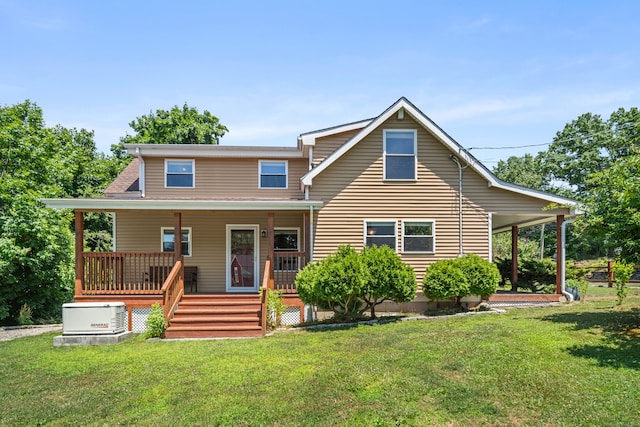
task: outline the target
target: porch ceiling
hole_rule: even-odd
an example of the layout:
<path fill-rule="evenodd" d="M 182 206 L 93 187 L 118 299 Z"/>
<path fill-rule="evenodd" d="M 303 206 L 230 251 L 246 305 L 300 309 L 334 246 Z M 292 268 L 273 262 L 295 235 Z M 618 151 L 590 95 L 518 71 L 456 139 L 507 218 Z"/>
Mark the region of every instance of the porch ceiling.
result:
<path fill-rule="evenodd" d="M 319 208 L 323 206 L 323 202 L 315 200 L 269 199 L 261 199 L 241 200 L 235 199 L 201 200 L 188 199 L 180 200 L 138 199 L 53 199 L 41 199 L 47 207 L 94 211 L 139 210 L 165 210 L 178 211 L 201 210 L 235 210 L 256 211 L 271 210 L 275 211 L 298 210 L 306 210 L 312 207 Z"/>
<path fill-rule="evenodd" d="M 494 214 L 492 216 L 492 231 L 494 234 L 504 232 L 511 231 L 512 226 L 524 227 L 554 222 L 557 220 L 558 213 L 551 213 L 543 215 L 539 214 Z M 574 213 L 565 213 L 565 218 L 576 216 Z"/>

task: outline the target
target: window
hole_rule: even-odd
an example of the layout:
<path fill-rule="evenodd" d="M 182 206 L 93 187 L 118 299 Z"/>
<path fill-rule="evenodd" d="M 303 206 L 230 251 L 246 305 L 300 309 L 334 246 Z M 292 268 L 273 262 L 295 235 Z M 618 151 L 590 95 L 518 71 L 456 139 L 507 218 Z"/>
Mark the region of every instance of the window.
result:
<path fill-rule="evenodd" d="M 163 227 L 161 230 L 162 236 L 162 249 L 161 247 L 162 252 L 174 252 L 174 228 Z M 182 228 L 181 244 L 182 246 L 182 255 L 187 256 L 191 256 L 192 231 L 190 227 L 188 228 Z"/>
<path fill-rule="evenodd" d="M 435 221 L 403 221 L 403 253 L 435 253 Z"/>
<path fill-rule="evenodd" d="M 165 187 L 194 188 L 194 160 L 165 160 Z"/>
<path fill-rule="evenodd" d="M 365 221 L 365 245 L 370 246 L 374 245 L 379 246 L 386 245 L 395 250 L 396 246 L 396 221 Z"/>
<path fill-rule="evenodd" d="M 417 134 L 415 130 L 385 130 L 383 138 L 384 152 L 384 180 L 416 180 L 417 158 Z"/>
<path fill-rule="evenodd" d="M 287 172 L 288 166 L 287 161 L 259 161 L 259 188 L 287 188 Z"/>
<path fill-rule="evenodd" d="M 298 239 L 299 229 L 276 229 L 274 232 L 274 256 L 275 260 L 274 269 L 281 271 L 297 271 L 298 269 L 299 261 L 297 256 L 289 255 L 279 255 L 278 252 L 295 252 L 299 251 Z"/>

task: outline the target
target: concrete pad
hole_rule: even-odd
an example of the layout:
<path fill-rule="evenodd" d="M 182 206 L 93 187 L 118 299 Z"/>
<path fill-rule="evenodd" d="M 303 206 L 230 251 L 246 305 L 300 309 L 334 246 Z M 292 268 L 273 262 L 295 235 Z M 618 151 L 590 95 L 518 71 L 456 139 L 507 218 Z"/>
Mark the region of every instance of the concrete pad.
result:
<path fill-rule="evenodd" d="M 121 342 L 129 338 L 134 334 L 130 331 L 126 331 L 118 334 L 108 335 L 62 335 L 54 337 L 53 342 L 54 347 L 69 346 L 105 345 L 116 344 Z"/>

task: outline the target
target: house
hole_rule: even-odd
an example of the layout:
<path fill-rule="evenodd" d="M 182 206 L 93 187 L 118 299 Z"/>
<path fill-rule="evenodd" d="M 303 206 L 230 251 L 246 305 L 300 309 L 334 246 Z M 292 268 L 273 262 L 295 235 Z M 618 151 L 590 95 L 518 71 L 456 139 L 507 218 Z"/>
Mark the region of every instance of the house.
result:
<path fill-rule="evenodd" d="M 264 147 L 145 144 L 126 146 L 133 160 L 99 199 L 46 199 L 48 207 L 74 209 L 76 217 L 76 301 L 124 301 L 129 310 L 129 328 L 136 330 L 152 302 L 160 301 L 171 321 L 168 337 L 258 335 L 264 333 L 266 312 L 263 287 L 283 290 L 296 322 L 305 318 L 306 311 L 295 293 L 295 273 L 309 262 L 324 258 L 342 244 L 355 246 L 389 244 L 417 273 L 419 284 L 429 263 L 471 252 L 491 260 L 492 235 L 519 227 L 555 221 L 558 225 L 578 212 L 575 201 L 502 182 L 409 101 L 402 97 L 377 117 L 299 135 L 296 147 Z M 114 213 L 114 253 L 83 252 L 83 213 L 103 210 Z M 427 301 L 421 296 L 403 309 L 423 310 Z M 559 282 L 557 294 L 550 296 L 557 301 L 561 292 Z"/>

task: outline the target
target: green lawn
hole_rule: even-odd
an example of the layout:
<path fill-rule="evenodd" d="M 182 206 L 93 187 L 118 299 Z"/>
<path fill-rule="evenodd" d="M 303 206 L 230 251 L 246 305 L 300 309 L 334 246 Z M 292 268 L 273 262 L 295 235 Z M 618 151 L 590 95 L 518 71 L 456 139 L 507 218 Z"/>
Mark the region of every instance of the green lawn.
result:
<path fill-rule="evenodd" d="M 589 288 L 588 292 L 587 297 L 608 296 L 616 296 L 616 290 L 615 285 L 611 289 L 605 284 L 592 284 Z M 640 296 L 640 284 L 636 283 L 630 283 L 632 284 L 627 284 L 628 296 Z"/>
<path fill-rule="evenodd" d="M 510 310 L 506 313 L 353 327 L 348 329 L 281 333 L 262 339 L 204 341 L 145 342 L 138 338 L 113 346 L 52 348 L 53 333 L 0 343 L 0 425 L 247 425 L 290 426 L 343 425 L 354 426 L 437 425 L 460 426 L 499 425 L 625 425 L 640 425 L 640 298 L 632 297 L 619 309 L 609 300 L 559 307 Z"/>

